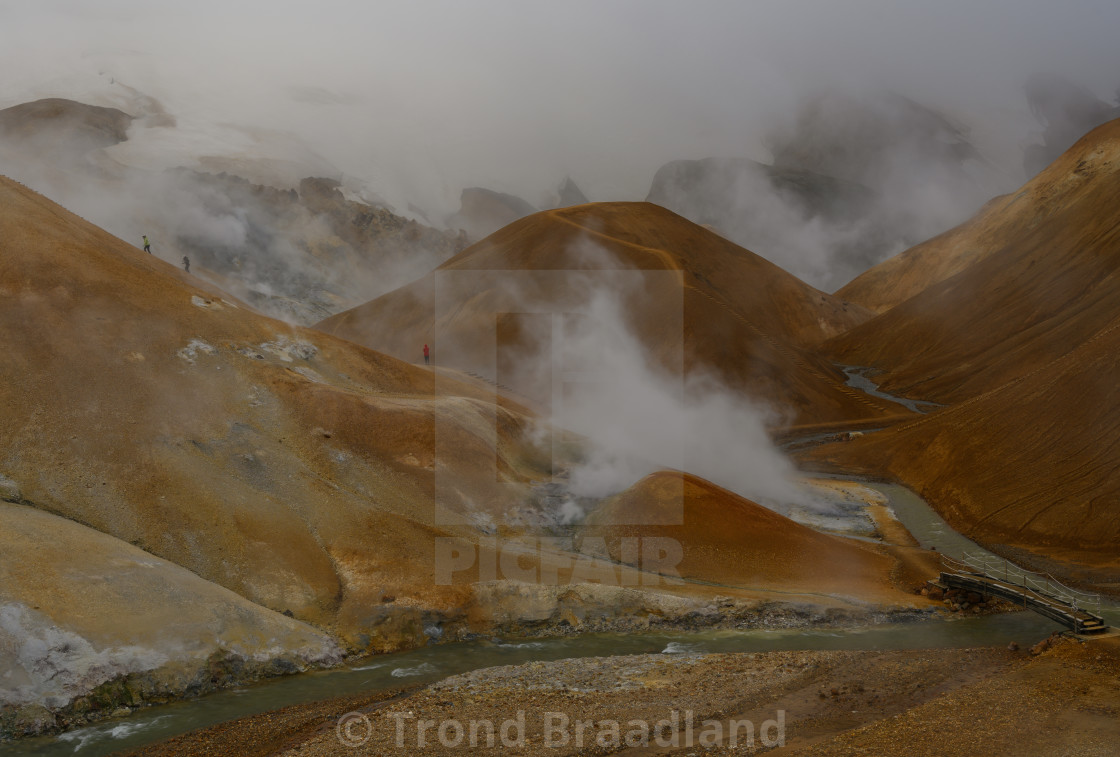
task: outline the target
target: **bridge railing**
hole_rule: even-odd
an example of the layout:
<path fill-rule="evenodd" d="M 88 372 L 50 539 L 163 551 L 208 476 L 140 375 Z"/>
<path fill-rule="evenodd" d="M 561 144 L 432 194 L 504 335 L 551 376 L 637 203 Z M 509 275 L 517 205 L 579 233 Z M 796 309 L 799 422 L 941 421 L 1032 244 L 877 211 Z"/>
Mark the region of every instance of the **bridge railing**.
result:
<path fill-rule="evenodd" d="M 960 558 L 954 558 L 942 553 L 941 558 L 943 565 L 954 572 L 977 573 L 992 579 L 1004 581 L 1039 593 L 1077 610 L 1095 609 L 1096 614 L 1100 615 L 1101 603 L 1101 595 L 1077 590 L 1064 585 L 1048 574 L 1028 571 L 1002 558 L 991 555 L 964 553 Z"/>

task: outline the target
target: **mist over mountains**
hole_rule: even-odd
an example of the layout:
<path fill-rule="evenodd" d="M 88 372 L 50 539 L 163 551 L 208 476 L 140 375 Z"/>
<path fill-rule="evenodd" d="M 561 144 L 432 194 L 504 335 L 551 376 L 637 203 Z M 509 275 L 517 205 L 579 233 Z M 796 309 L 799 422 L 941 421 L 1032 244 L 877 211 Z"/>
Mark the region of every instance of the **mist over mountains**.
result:
<path fill-rule="evenodd" d="M 833 645 L 915 644 L 913 630 L 966 610 L 971 618 L 929 644 L 1001 643 L 986 651 L 1002 676 L 1022 673 L 1029 693 L 1041 678 L 1007 635 L 1037 631 L 1007 603 L 1015 566 L 1048 574 L 1022 603 L 1064 602 L 1052 579 L 1096 595 L 1098 617 L 1072 603 L 1040 614 L 1087 637 L 1119 622 L 1120 514 L 1120 309 L 1120 107 L 1115 103 L 1120 9 L 1082 1 L 1066 7 L 998 0 L 971 8 L 874 2 L 573 1 L 551 7 L 501 0 L 405 4 L 303 3 L 0 3 L 0 428 L 0 741 L 74 729 L 144 707 L 280 675 L 355 663 L 367 685 L 367 656 L 461 641 L 451 654 L 519 648 L 539 660 L 532 638 L 597 633 L 641 644 L 667 633 L 742 631 L 751 645 L 793 630 L 840 658 Z M 776 676 L 804 679 L 812 727 L 896 729 L 930 697 L 994 679 L 967 665 L 934 679 L 909 662 L 946 653 L 892 649 L 890 669 L 843 686 L 817 656 L 755 654 L 717 682 L 742 701 L 742 685 L 767 679 L 759 659 L 781 659 Z M 532 693 L 576 699 L 656 692 L 675 708 L 707 693 L 602 667 L 593 684 Z M 1070 683 L 1084 698 L 1045 704 L 1060 721 L 1102 691 L 1101 743 L 1116 743 L 1120 654 L 1112 635 L 1114 662 Z M 958 547 L 1004 558 L 1001 586 L 951 583 Z M 464 695 L 411 677 L 445 672 L 432 659 L 376 673 L 411 697 Z M 349 749 L 335 716 L 271 743 L 293 745 L 313 730 Z M 478 686 L 469 694 L 505 708 L 525 691 Z M 988 728 L 963 706 L 951 731 L 975 751 L 962 726 Z M 989 718 L 1009 744 L 1021 737 L 1004 713 Z M 863 641 L 831 640 L 855 627 Z M 349 715 L 381 705 L 353 700 Z"/>
<path fill-rule="evenodd" d="M 158 239 L 157 251 L 171 261 L 192 258 L 239 296 L 277 316 L 305 325 L 377 296 L 418 277 L 469 244 L 538 209 L 523 198 L 484 187 L 464 187 L 456 213 L 444 216 L 408 201 L 402 209 L 383 199 L 400 189 L 373 187 L 337 169 L 296 137 L 278 132 L 180 120 L 157 100 L 103 74 L 85 82 L 89 102 L 117 102 L 128 110 L 62 98 L 45 98 L 0 110 L 0 169 L 44 191 L 126 239 L 145 233 Z M 867 90 L 817 91 L 784 115 L 775 115 L 765 137 L 769 163 L 744 157 L 673 160 L 657 168 L 646 198 L 763 255 L 825 292 L 835 290 L 871 266 L 958 223 L 1004 186 L 1005 173 L 974 143 L 969 125 L 899 94 Z M 1117 111 L 1064 79 L 1033 76 L 1025 92 L 1038 120 L 1046 125 L 1042 143 L 1025 146 L 1021 160 L 1028 167 Z M 589 200 L 571 176 L 536 195 L 541 207 L 559 207 Z"/>
<path fill-rule="evenodd" d="M 1115 108 L 1117 57 L 1104 8 L 1080 13 L 1002 1 L 974 10 L 968 31 L 951 9 L 810 2 L 740 6 L 733 4 L 615 3 L 608 9 L 577 2 L 561 15 L 498 0 L 467 9 L 446 1 L 385 10 L 328 1 L 320 12 L 291 3 L 223 8 L 221 25 L 208 24 L 206 1 L 191 13 L 123 1 L 78 11 L 65 1 L 29 8 L 7 3 L 1 56 L 8 76 L 0 87 L 0 108 L 54 96 L 118 109 L 134 117 L 128 140 L 110 149 L 114 161 L 154 171 L 174 167 L 237 175 L 257 184 L 289 190 L 306 177 L 336 179 L 350 198 L 440 230 L 462 206 L 462 190 L 476 188 L 520 198 L 541 209 L 564 177 L 572 177 L 584 197 L 601 201 L 640 200 L 658 193 L 658 171 L 678 160 L 754 161 L 784 172 L 777 183 L 732 168 L 743 196 L 728 209 L 690 196 L 669 207 L 693 219 L 737 216 L 713 228 L 823 289 L 833 290 L 866 267 L 964 219 L 988 198 L 1025 180 L 1024 148 L 1041 144 L 1050 160 Z M 89 217 L 126 239 L 144 231 L 104 211 Z M 866 212 L 837 224 L 835 205 L 865 204 Z M 861 185 L 851 196 L 817 184 L 831 179 Z M 145 199 L 141 190 L 121 199 L 136 207 Z M 1032 173 L 1048 158 L 1025 158 Z M 1055 39 L 1077 39 L 1077 46 L 1054 47 Z M 790 171 L 807 171 L 830 179 L 812 180 Z M 951 145 L 972 147 L 967 156 L 946 148 Z"/>

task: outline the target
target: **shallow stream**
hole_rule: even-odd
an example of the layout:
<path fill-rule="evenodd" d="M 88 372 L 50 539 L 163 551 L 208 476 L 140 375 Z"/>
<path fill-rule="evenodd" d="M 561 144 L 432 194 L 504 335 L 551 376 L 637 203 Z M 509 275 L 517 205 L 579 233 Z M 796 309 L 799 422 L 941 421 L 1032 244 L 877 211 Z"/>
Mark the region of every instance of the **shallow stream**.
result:
<path fill-rule="evenodd" d="M 847 376 L 846 385 L 850 386 L 870 395 L 896 403 L 914 412 L 921 413 L 926 413 L 943 406 L 938 403 L 914 400 L 894 395 L 881 391 L 876 383 L 867 376 L 873 369 L 857 366 L 839 366 Z"/>
<path fill-rule="evenodd" d="M 366 659 L 344 668 L 279 678 L 190 700 L 138 710 L 129 716 L 74 730 L 57 737 L 44 737 L 0 745 L 0 753 L 13 757 L 78 755 L 93 757 L 139 746 L 225 721 L 303 702 L 432 682 L 451 675 L 485 667 L 567 658 L 654 653 L 761 652 L 782 650 L 907 649 L 1005 644 L 1013 640 L 1028 644 L 1048 634 L 1056 625 L 1028 612 L 999 615 L 881 625 L 847 630 L 805 629 L 712 631 L 638 634 L 597 634 L 526 641 L 490 641 L 448 644 Z"/>

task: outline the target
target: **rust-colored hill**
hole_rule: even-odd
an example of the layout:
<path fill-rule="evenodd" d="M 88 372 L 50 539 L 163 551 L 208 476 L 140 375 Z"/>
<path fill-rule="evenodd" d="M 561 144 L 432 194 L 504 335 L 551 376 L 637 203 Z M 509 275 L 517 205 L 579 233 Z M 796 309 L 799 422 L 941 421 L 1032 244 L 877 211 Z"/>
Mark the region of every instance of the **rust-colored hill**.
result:
<path fill-rule="evenodd" d="M 923 494 L 957 529 L 977 540 L 1059 573 L 1117 587 L 1120 564 L 1120 454 L 1114 441 L 1120 437 L 1120 399 L 1115 382 L 1120 351 L 1120 251 L 1120 120 L 1093 130 L 1016 195 L 994 201 L 973 221 L 918 250 L 915 257 L 932 256 L 937 243 L 957 256 L 962 270 L 823 346 L 839 361 L 881 368 L 881 386 L 895 393 L 950 403 L 948 408 L 843 445 L 831 445 L 805 455 L 810 461 L 898 479 Z"/>
<path fill-rule="evenodd" d="M 516 354 L 537 355 L 541 347 L 540 322 L 519 314 L 564 311 L 594 289 L 608 289 L 621 304 L 626 325 L 653 358 L 672 369 L 674 357 L 682 355 L 686 374 L 711 373 L 734 389 L 772 404 L 791 421 L 807 422 L 881 416 L 895 411 L 844 386 L 842 375 L 808 348 L 867 319 L 867 312 L 814 289 L 760 257 L 663 208 L 647 203 L 598 203 L 538 213 L 511 224 L 463 252 L 415 283 L 317 324 L 318 329 L 405 359 L 419 360 L 422 345 L 430 344 L 439 363 L 475 371 L 512 385 L 517 382 Z M 584 272 L 574 292 L 564 271 Z M 620 273 L 636 271 L 660 274 L 634 278 Z M 540 395 L 529 388 L 514 386 L 529 396 Z"/>
<path fill-rule="evenodd" d="M 1110 191 L 1105 185 L 1108 174 L 1115 172 L 1115 163 L 1107 154 L 1119 128 L 1115 120 L 1091 132 L 1016 192 L 994 198 L 970 220 L 871 268 L 837 291 L 836 295 L 880 313 L 887 311 L 932 286 L 953 276 L 973 264 L 1003 249 L 1028 242 L 1044 219 L 1075 205 L 1093 204 Z"/>
<path fill-rule="evenodd" d="M 1115 378 L 1120 370 L 1120 320 L 1119 316 L 1087 342 L 1021 379 L 907 424 L 863 436 L 851 442 L 824 446 L 803 455 L 808 461 L 844 471 L 896 478 L 924 496 L 955 528 L 971 538 L 1037 568 L 1120 591 L 1120 463 L 1120 395 Z"/>
<path fill-rule="evenodd" d="M 429 637 L 542 628 L 571 612 L 611 618 L 664 612 L 677 619 L 707 607 L 716 593 L 851 607 L 846 598 L 899 603 L 887 576 L 899 566 L 887 556 L 862 545 L 850 550 L 751 506 L 734 511 L 734 496 L 690 477 L 686 512 L 699 514 L 679 536 L 698 561 L 696 575 L 717 575 L 726 533 L 707 534 L 702 524 L 727 507 L 726 532 L 787 546 L 786 529 L 797 530 L 796 543 L 826 559 L 854 561 L 822 588 L 823 563 L 783 565 L 774 550 L 739 575 L 743 586 L 713 587 L 707 581 L 634 592 L 624 585 L 595 586 L 572 567 L 574 588 L 522 577 L 525 563 L 542 563 L 533 529 L 561 523 L 537 485 L 571 464 L 573 451 L 543 449 L 542 424 L 524 407 L 443 366 L 431 371 L 321 332 L 271 320 L 18 184 L 0 176 L 0 511 L 9 527 L 0 541 L 0 658 L 17 658 L 12 681 L 23 692 L 17 702 L 0 686 L 0 707 L 65 708 L 78 697 L 120 674 L 168 695 L 197 690 L 197 681 L 234 680 L 216 677 L 216 664 L 243 677 L 338 660 L 339 651 L 386 650 L 425 643 Z M 645 230 L 641 213 L 605 238 L 632 260 L 653 259 L 665 269 L 638 321 L 651 345 L 658 334 L 657 310 L 648 304 L 671 292 L 720 309 L 696 312 L 674 335 L 687 343 L 693 329 L 729 350 L 752 333 L 780 359 L 790 359 L 816 392 L 855 414 L 868 408 L 827 382 L 797 347 L 857 317 L 832 304 L 833 320 L 812 321 L 792 293 L 824 297 L 762 265 L 736 270 L 732 255 L 749 255 L 735 247 L 714 255 L 695 271 L 676 268 L 671 253 L 631 240 Z M 687 283 L 715 275 L 726 263 L 728 280 L 763 278 L 756 297 L 794 317 L 758 305 L 725 305 Z M 441 545 L 447 536 L 474 561 L 470 567 L 439 581 Z M 501 257 L 548 274 L 532 247 Z M 459 261 L 462 271 L 490 275 L 483 249 Z M 759 307 L 758 320 L 794 346 L 783 346 L 740 312 Z M 621 500 L 623 507 L 657 507 L 641 495 Z M 501 578 L 487 577 L 482 565 L 502 565 Z M 48 549 L 38 542 L 57 531 L 59 541 Z M 593 233 L 562 220 L 557 228 Z M 191 617 L 164 629 L 177 612 Z M 702 229 L 683 239 L 703 244 Z"/>
<path fill-rule="evenodd" d="M 662 470 L 648 476 L 620 494 L 604 501 L 588 518 L 588 534 L 603 533 L 612 559 L 627 562 L 622 538 L 662 538 L 681 545 L 681 561 L 674 567 L 683 578 L 711 582 L 728 586 L 811 594 L 832 594 L 879 602 L 902 601 L 901 587 L 890 580 L 891 576 L 905 584 L 920 584 L 923 579 L 906 567 L 929 557 L 912 548 L 883 546 L 818 532 L 695 476 Z M 932 560 L 926 569 L 936 573 Z M 657 522 L 667 525 L 636 525 Z"/>
<path fill-rule="evenodd" d="M 456 529 L 437 526 L 434 511 L 434 413 L 446 409 L 446 432 L 456 451 L 439 462 L 457 486 L 440 497 L 450 512 L 498 514 L 517 497 L 518 488 L 498 483 L 547 475 L 530 444 L 521 437 L 530 421 L 524 410 L 446 375 L 435 398 L 432 373 L 318 332 L 291 327 L 224 300 L 198 280 L 110 235 L 8 179 L 0 177 L 0 404 L 4 432 L 0 437 L 0 472 L 18 487 L 22 502 L 73 520 L 161 557 L 265 607 L 331 630 L 356 647 L 388 648 L 416 634 L 418 615 L 462 603 L 461 588 L 432 586 L 432 540 Z M 498 479 L 484 464 L 497 459 Z"/>
<path fill-rule="evenodd" d="M 879 379 L 883 388 L 897 394 L 949 403 L 972 397 L 1032 371 L 1083 343 L 1114 319 L 1120 295 L 1120 216 L 1115 207 L 1120 191 L 1120 119 L 1093 130 L 1018 193 L 994 200 L 973 220 L 868 272 L 841 293 L 875 309 L 894 308 L 828 342 L 823 349 L 840 362 L 874 367 L 885 372 Z"/>

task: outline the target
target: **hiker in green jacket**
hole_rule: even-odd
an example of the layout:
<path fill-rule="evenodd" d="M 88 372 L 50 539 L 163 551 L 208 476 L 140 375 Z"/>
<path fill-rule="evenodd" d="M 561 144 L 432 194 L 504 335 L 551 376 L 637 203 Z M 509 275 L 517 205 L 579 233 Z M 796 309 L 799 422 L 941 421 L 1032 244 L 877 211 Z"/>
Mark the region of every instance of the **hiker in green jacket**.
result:
<path fill-rule="evenodd" d="M 151 254 L 149 238 L 144 234 L 142 238 L 143 240 L 143 249 L 150 254 Z"/>

